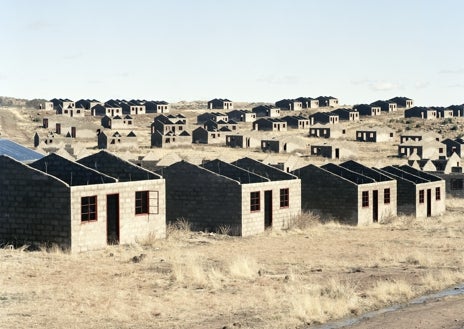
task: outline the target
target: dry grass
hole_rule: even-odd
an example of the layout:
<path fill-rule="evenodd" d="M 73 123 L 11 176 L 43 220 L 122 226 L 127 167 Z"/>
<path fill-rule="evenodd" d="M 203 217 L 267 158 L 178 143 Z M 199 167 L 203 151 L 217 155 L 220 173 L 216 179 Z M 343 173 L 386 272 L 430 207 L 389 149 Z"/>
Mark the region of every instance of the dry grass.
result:
<path fill-rule="evenodd" d="M 188 221 L 180 220 L 168 228 L 168 239 L 158 241 L 152 237 L 137 244 L 126 246 L 111 246 L 104 250 L 73 255 L 54 248 L 27 253 L 26 248 L 13 249 L 8 246 L 0 250 L 0 314 L 2 326 L 10 328 L 39 327 L 57 328 L 68 327 L 105 328 L 219 328 L 239 323 L 242 328 L 293 328 L 306 323 L 317 323 L 361 313 L 395 303 L 399 303 L 428 292 L 439 290 L 464 280 L 464 224 L 461 219 L 464 200 L 451 200 L 448 213 L 438 218 L 418 220 L 402 216 L 385 223 L 366 227 L 352 227 L 322 220 L 313 214 L 303 214 L 293 222 L 288 230 L 267 232 L 259 236 L 241 238 L 191 232 Z"/>

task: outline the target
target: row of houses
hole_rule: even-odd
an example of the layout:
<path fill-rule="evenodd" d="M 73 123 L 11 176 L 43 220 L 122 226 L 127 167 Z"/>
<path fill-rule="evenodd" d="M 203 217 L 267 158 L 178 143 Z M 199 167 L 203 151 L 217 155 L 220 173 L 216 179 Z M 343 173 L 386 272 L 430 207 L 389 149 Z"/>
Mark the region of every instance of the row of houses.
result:
<path fill-rule="evenodd" d="M 149 171 L 119 158 L 104 150 L 74 162 L 52 153 L 28 163 L 21 162 L 8 155 L 0 155 L 0 239 L 4 242 L 45 242 L 56 243 L 74 252 L 102 248 L 111 243 L 133 243 L 153 235 L 162 239 L 166 232 L 166 223 L 185 217 L 191 224 L 193 229 L 213 231 L 225 226 L 234 235 L 246 236 L 263 232 L 266 228 L 283 229 L 302 211 L 313 211 L 353 225 L 366 225 L 400 213 L 409 214 L 419 218 L 439 215 L 444 212 L 445 182 L 440 178 L 409 166 L 392 166 L 376 169 L 351 161 L 337 165 L 329 163 L 319 167 L 310 164 L 289 173 L 252 159 L 244 158 L 228 163 L 217 159 L 197 165 L 184 161 L 178 161 L 156 172 Z"/>
<path fill-rule="evenodd" d="M 418 107 L 418 106 L 405 110 L 404 114 L 405 118 L 419 118 L 428 120 L 435 119 L 443 118 L 464 117 L 464 105 L 453 105 L 448 107 Z"/>
<path fill-rule="evenodd" d="M 164 101 L 140 100 L 127 100 L 111 99 L 105 102 L 104 103 L 94 99 L 82 99 L 75 102 L 69 99 L 55 98 L 40 105 L 38 109 L 53 110 L 59 115 L 64 115 L 70 117 L 84 117 L 87 110 L 93 116 L 107 116 L 112 117 L 116 116 L 135 115 L 149 113 L 168 113 L 170 110 L 170 105 Z"/>

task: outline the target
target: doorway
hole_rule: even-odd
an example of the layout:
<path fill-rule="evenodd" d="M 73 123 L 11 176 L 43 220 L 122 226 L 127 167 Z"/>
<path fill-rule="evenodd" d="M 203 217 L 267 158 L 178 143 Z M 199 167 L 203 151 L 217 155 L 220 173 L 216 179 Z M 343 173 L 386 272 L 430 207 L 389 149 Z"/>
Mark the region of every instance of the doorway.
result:
<path fill-rule="evenodd" d="M 264 216 L 265 228 L 273 227 L 272 226 L 272 190 L 270 190 L 264 192 Z"/>
<path fill-rule="evenodd" d="M 373 222 L 376 223 L 378 222 L 378 192 L 379 191 L 375 190 L 373 192 Z"/>
<path fill-rule="evenodd" d="M 107 196 L 107 244 L 118 244 L 120 236 L 119 227 L 119 194 L 111 194 Z"/>
<path fill-rule="evenodd" d="M 432 207 L 431 203 L 432 199 L 431 195 L 432 193 L 431 194 L 431 189 L 427 189 L 427 217 L 431 217 L 432 213 Z"/>

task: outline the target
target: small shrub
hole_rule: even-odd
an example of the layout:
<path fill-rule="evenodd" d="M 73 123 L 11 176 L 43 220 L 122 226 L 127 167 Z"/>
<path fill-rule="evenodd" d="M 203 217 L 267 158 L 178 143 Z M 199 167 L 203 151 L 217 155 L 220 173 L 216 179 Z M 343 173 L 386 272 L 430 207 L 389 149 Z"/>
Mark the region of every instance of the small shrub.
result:
<path fill-rule="evenodd" d="M 305 229 L 319 223 L 321 223 L 321 219 L 320 216 L 314 213 L 309 211 L 310 212 L 306 212 L 299 214 L 301 215 L 296 216 L 289 220 L 288 225 L 288 229 Z"/>
<path fill-rule="evenodd" d="M 216 233 L 223 235 L 229 235 L 231 231 L 231 227 L 228 225 L 219 225 L 216 230 Z"/>

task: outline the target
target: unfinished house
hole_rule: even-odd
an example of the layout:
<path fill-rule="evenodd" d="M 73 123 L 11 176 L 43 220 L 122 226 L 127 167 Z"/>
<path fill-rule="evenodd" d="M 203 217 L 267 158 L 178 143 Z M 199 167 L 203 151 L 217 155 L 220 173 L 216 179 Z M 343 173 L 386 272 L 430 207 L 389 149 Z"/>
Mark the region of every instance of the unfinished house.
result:
<path fill-rule="evenodd" d="M 394 112 L 398 110 L 397 105 L 397 104 L 391 101 L 378 100 L 370 104 L 372 106 L 376 107 L 380 107 L 382 112 L 391 113 L 389 112 Z"/>
<path fill-rule="evenodd" d="M 395 136 L 395 132 L 391 129 L 387 127 L 375 127 L 371 128 L 368 128 L 360 130 L 356 130 L 356 141 L 365 142 L 389 142 L 393 141 Z"/>
<path fill-rule="evenodd" d="M 262 105 L 252 108 L 252 112 L 255 113 L 257 117 L 268 117 L 273 118 L 280 117 L 280 108 L 269 105 Z"/>
<path fill-rule="evenodd" d="M 309 137 L 326 138 L 341 138 L 346 136 L 346 129 L 343 127 L 337 125 L 327 124 L 315 124 L 309 128 Z"/>
<path fill-rule="evenodd" d="M 435 109 L 426 107 L 420 107 L 416 106 L 409 109 L 406 109 L 404 113 L 405 118 L 419 118 L 428 120 L 431 119 L 435 119 L 439 116 L 437 116 L 437 112 Z"/>
<path fill-rule="evenodd" d="M 213 110 L 213 109 L 228 110 L 232 110 L 233 108 L 233 103 L 231 100 L 227 99 L 218 99 L 216 98 L 209 101 L 208 101 L 207 105 L 208 109 Z"/>
<path fill-rule="evenodd" d="M 206 163 L 201 167 L 184 161 L 176 163 L 163 169 L 163 175 L 166 181 L 166 216 L 169 223 L 181 218 L 188 220 L 193 230 L 216 231 L 222 228 L 230 229 L 231 235 L 247 236 L 260 233 L 269 227 L 276 229 L 286 228 L 290 220 L 300 212 L 300 181 L 292 175 L 284 177 L 281 172 L 276 172 L 269 168 L 268 172 L 266 177 L 218 160 L 214 160 Z"/>
<path fill-rule="evenodd" d="M 409 141 L 402 143 L 398 145 L 398 157 L 409 157 L 414 154 L 418 156 L 421 159 L 431 159 L 433 160 L 447 157 L 446 156 L 446 145 L 440 142 L 434 141 L 425 141 L 422 140 L 418 141 Z"/>
<path fill-rule="evenodd" d="M 202 127 L 199 127 L 192 131 L 192 143 L 199 144 L 220 144 L 225 142 L 225 138 L 226 134 L 231 132 L 228 130 L 224 131 L 216 130 L 208 130 Z"/>
<path fill-rule="evenodd" d="M 446 147 L 446 156 L 449 157 L 454 153 L 458 155 L 459 157 L 463 157 L 464 155 L 464 149 L 463 144 L 464 146 L 464 140 L 460 138 L 452 139 L 447 138 L 442 141 L 442 142 Z"/>
<path fill-rule="evenodd" d="M 151 125 L 151 133 L 154 134 L 156 130 L 163 135 L 169 133 L 177 135 L 187 130 L 187 122 L 186 118 L 182 115 L 165 115 L 161 114 L 161 115 L 155 117 L 153 122 Z"/>
<path fill-rule="evenodd" d="M 335 124 L 339 123 L 339 116 L 336 114 L 329 112 L 318 112 L 309 116 L 310 125 L 321 124 Z"/>
<path fill-rule="evenodd" d="M 303 109 L 318 108 L 319 106 L 319 100 L 314 98 L 308 97 L 300 97 L 295 99 L 298 101 L 302 103 L 302 107 Z"/>
<path fill-rule="evenodd" d="M 49 101 L 53 103 L 53 107 L 56 111 L 58 108 L 65 109 L 74 109 L 75 107 L 75 102 L 69 99 L 59 99 L 55 98 Z"/>
<path fill-rule="evenodd" d="M 281 109 L 281 110 L 294 111 L 301 111 L 303 108 L 302 104 L 300 101 L 292 99 L 284 99 L 276 102 L 275 101 L 275 106 Z"/>
<path fill-rule="evenodd" d="M 317 98 L 320 107 L 335 107 L 339 105 L 339 102 L 337 98 L 330 96 L 319 96 Z"/>
<path fill-rule="evenodd" d="M 226 136 L 226 146 L 234 148 L 259 148 L 261 144 L 261 142 L 259 138 L 251 135 L 252 134 L 231 134 Z"/>
<path fill-rule="evenodd" d="M 380 221 L 384 218 L 396 215 L 396 181 L 376 170 L 360 165 L 365 170 L 361 173 L 331 163 L 318 167 L 311 164 L 292 172 L 301 179 L 302 211 L 314 211 L 324 216 L 334 217 L 342 222 L 353 225 L 366 225 Z"/>
<path fill-rule="evenodd" d="M 234 110 L 227 113 L 228 119 L 237 122 L 253 122 L 255 121 L 257 116 L 254 112 L 247 110 Z"/>
<path fill-rule="evenodd" d="M 439 134 L 431 131 L 427 132 L 419 131 L 408 131 L 403 133 L 400 136 L 400 143 L 403 143 L 411 141 L 440 141 L 443 137 Z"/>
<path fill-rule="evenodd" d="M 389 102 L 396 103 L 398 108 L 402 108 L 407 109 L 413 107 L 414 104 L 413 100 L 406 97 L 395 97 L 388 100 Z"/>
<path fill-rule="evenodd" d="M 210 120 L 213 121 L 217 121 L 215 122 L 221 121 L 228 122 L 229 119 L 227 114 L 226 113 L 216 112 L 206 112 L 197 116 L 197 124 L 202 124 Z"/>
<path fill-rule="evenodd" d="M 94 106 L 99 105 L 103 105 L 102 102 L 99 101 L 95 99 L 82 99 L 75 102 L 75 107 L 87 110 L 91 110 Z"/>
<path fill-rule="evenodd" d="M 133 119 L 130 115 L 126 115 L 122 117 L 118 115 L 117 116 L 111 117 L 105 115 L 101 120 L 101 123 L 102 127 L 109 129 L 131 129 L 133 126 Z"/>
<path fill-rule="evenodd" d="M 288 128 L 299 129 L 308 129 L 310 125 L 310 121 L 308 118 L 301 116 L 286 116 L 282 118 L 282 120 L 287 122 L 287 126 Z"/>
<path fill-rule="evenodd" d="M 50 111 L 54 110 L 54 106 L 53 102 L 49 101 L 44 101 L 39 104 L 39 108 L 37 109 L 42 110 L 46 110 Z"/>
<path fill-rule="evenodd" d="M 287 153 L 293 152 L 298 150 L 303 151 L 307 149 L 307 146 L 305 142 L 297 137 L 285 137 L 277 138 L 279 137 L 274 137 L 270 139 L 261 139 L 261 150 L 264 152 Z"/>
<path fill-rule="evenodd" d="M 437 114 L 437 118 L 452 118 L 453 116 L 453 110 L 448 108 L 440 107 L 431 107 L 431 109 L 435 110 Z"/>
<path fill-rule="evenodd" d="M 452 105 L 446 108 L 449 109 L 453 111 L 453 117 L 463 117 L 464 115 L 464 105 Z"/>
<path fill-rule="evenodd" d="M 341 108 L 332 111 L 330 112 L 338 116 L 340 121 L 359 121 L 360 118 L 359 113 L 358 111 L 354 109 L 345 108 Z"/>
<path fill-rule="evenodd" d="M 144 103 L 141 101 L 136 100 L 133 100 L 129 101 L 122 101 L 120 102 L 120 106 L 122 109 L 122 114 L 129 115 L 137 115 L 144 114 L 146 113 L 146 109 Z"/>
<path fill-rule="evenodd" d="M 170 131 L 164 134 L 159 131 L 155 130 L 155 131 L 151 133 L 151 147 L 169 148 L 190 145 L 192 142 L 192 137 L 190 133 L 186 130 L 175 132 Z"/>
<path fill-rule="evenodd" d="M 323 143 L 319 144 L 314 144 L 310 145 L 310 155 L 313 156 L 322 157 L 330 159 L 346 159 L 354 155 L 352 151 L 344 145 L 337 143 Z"/>
<path fill-rule="evenodd" d="M 253 130 L 268 131 L 287 131 L 287 122 L 283 120 L 274 118 L 261 118 L 253 122 Z"/>
<path fill-rule="evenodd" d="M 358 111 L 359 115 L 362 116 L 376 116 L 381 115 L 381 107 L 379 106 L 374 106 L 366 104 L 356 104 L 358 105 L 354 105 L 353 108 L 354 110 Z"/>
<path fill-rule="evenodd" d="M 418 170 L 406 165 L 401 166 L 386 166 L 380 170 L 393 178 L 397 180 L 397 205 L 398 213 L 415 216 L 417 218 L 421 218 L 442 215 L 445 211 L 445 181 L 434 175 Z"/>
<path fill-rule="evenodd" d="M 145 107 L 145 110 L 147 114 L 156 113 L 164 114 L 165 113 L 169 113 L 170 111 L 170 104 L 165 101 L 148 101 L 144 103 Z"/>
<path fill-rule="evenodd" d="M 117 131 L 108 131 L 106 132 L 100 131 L 97 136 L 97 145 L 98 149 L 107 149 L 111 151 L 119 151 L 125 149 L 138 149 L 138 142 L 136 134 L 132 130 L 128 133 L 120 133 Z"/>
<path fill-rule="evenodd" d="M 103 248 L 109 244 L 119 243 L 123 244 L 132 243 L 153 236 L 164 239 L 166 230 L 164 196 L 164 178 L 129 164 L 120 164 L 111 173 L 121 176 L 120 180 L 54 154 L 50 155 L 34 162 L 29 166 L 5 156 L 0 156 L 0 188 L 7 193 L 0 193 L 0 239 L 7 242 L 30 243 L 55 243 L 74 252 L 98 249 Z M 116 160 L 106 163 L 95 160 L 93 162 L 106 169 Z M 130 179 L 122 179 L 121 171 L 129 174 Z M 143 175 L 134 174 L 143 171 Z"/>
<path fill-rule="evenodd" d="M 218 121 L 208 120 L 203 125 L 204 128 L 210 131 L 218 130 L 226 132 L 227 131 L 232 132 L 238 130 L 238 123 L 233 120 L 226 121 L 222 121 L 222 120 Z"/>

